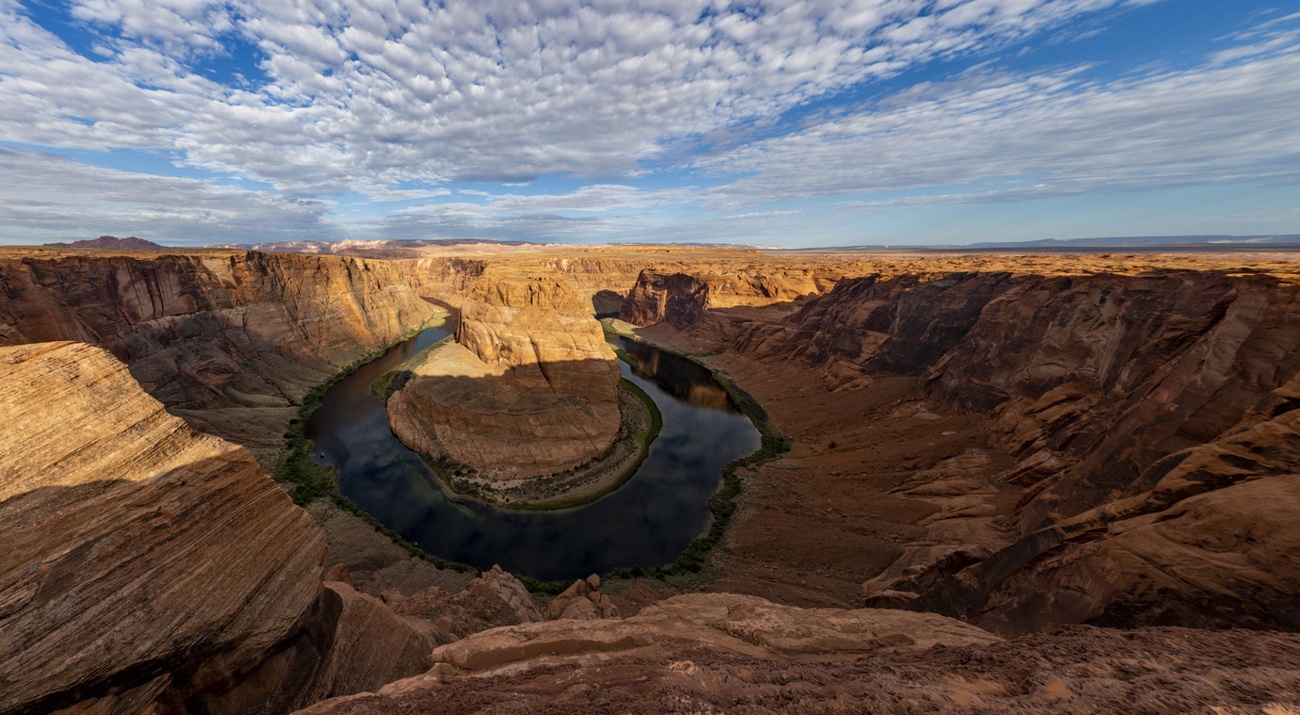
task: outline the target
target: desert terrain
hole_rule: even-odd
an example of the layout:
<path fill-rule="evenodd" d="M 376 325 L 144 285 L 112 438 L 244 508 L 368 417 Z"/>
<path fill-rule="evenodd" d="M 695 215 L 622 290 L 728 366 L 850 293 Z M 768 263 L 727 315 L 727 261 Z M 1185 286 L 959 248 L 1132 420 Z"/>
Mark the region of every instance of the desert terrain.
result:
<path fill-rule="evenodd" d="M 1300 700 L 1300 253 L 1282 250 L 1060 253 L 771 251 L 675 246 L 574 247 L 478 244 L 408 247 L 356 243 L 335 254 L 224 249 L 0 248 L 0 531 L 0 653 L 0 712 L 152 713 L 409 712 L 1299 712 Z M 300 426 L 326 384 L 423 328 L 449 317 L 458 334 L 387 399 L 416 405 L 396 419 L 429 439 L 424 450 L 543 475 L 573 468 L 608 450 L 620 428 L 617 376 L 595 316 L 608 328 L 702 365 L 764 421 L 763 458 L 738 462 L 720 537 L 654 575 L 618 572 L 555 585 L 432 559 L 349 502 L 308 454 Z"/>

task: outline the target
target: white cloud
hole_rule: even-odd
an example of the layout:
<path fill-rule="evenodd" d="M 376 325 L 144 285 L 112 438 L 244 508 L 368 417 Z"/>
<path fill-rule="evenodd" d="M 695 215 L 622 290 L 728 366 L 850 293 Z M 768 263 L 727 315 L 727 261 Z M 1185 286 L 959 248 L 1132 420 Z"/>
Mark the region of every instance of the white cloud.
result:
<path fill-rule="evenodd" d="M 193 179 L 157 176 L 92 167 L 66 158 L 40 152 L 0 148 L 0 175 L 9 178 L 0 183 L 0 242 L 29 244 L 71 238 L 88 238 L 104 234 L 135 235 L 165 243 L 199 245 L 215 243 L 302 239 L 323 240 L 342 238 L 341 230 L 325 218 L 332 205 L 325 201 L 285 199 L 268 192 L 241 189 Z"/>
<path fill-rule="evenodd" d="M 9 0 L 0 6 L 0 138 L 48 146 L 139 147 L 181 151 L 190 163 L 268 181 L 287 193 L 316 194 L 416 180 L 484 179 L 517 182 L 556 172 L 595 178 L 634 174 L 680 142 L 779 114 L 811 98 L 933 58 L 988 47 L 1126 0 L 973 0 L 935 3 L 916 0 L 757 2 L 741 7 L 714 0 L 663 0 L 629 6 L 605 1 L 585 3 L 450 0 L 440 6 L 409 0 L 235 0 L 75 0 L 73 14 L 113 35 L 106 44 L 115 54 L 104 63 L 82 58 L 23 16 Z M 234 33 L 259 47 L 268 81 L 250 91 L 217 85 L 191 70 L 198 58 L 218 55 Z"/>
<path fill-rule="evenodd" d="M 809 198 L 979 184 L 978 191 L 948 192 L 945 203 L 1032 198 L 1070 193 L 1144 189 L 1196 184 L 1300 180 L 1300 56 L 1300 45 L 1270 36 L 1253 45 L 1215 54 L 1205 65 L 1186 71 L 1152 73 L 1106 83 L 1089 81 L 1079 69 L 1039 75 L 975 77 L 907 92 L 884 104 L 844 116 L 826 117 L 788 135 L 743 146 L 700 163 L 720 174 L 746 177 L 713 192 L 712 201 L 727 208 Z"/>

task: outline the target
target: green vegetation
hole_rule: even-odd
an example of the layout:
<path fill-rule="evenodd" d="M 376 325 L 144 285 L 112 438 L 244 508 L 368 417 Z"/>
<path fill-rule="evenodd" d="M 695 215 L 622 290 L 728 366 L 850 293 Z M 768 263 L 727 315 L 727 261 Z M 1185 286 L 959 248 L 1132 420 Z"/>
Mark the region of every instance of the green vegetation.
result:
<path fill-rule="evenodd" d="M 418 366 L 435 350 L 443 346 L 454 338 L 450 335 L 416 354 L 391 370 L 387 371 L 372 383 L 370 389 L 371 393 L 386 403 L 388 399 L 393 393 L 402 388 Z"/>
<path fill-rule="evenodd" d="M 615 346 L 611 346 L 617 357 L 631 367 L 635 371 L 640 369 L 641 364 L 638 358 L 619 347 Z"/>
<path fill-rule="evenodd" d="M 616 569 L 607 575 L 613 578 L 628 578 L 647 577 L 666 579 L 698 573 L 706 566 L 708 554 L 721 540 L 729 523 L 737 508 L 736 501 L 742 486 L 738 473 L 742 470 L 752 470 L 779 457 L 790 450 L 789 440 L 778 434 L 771 425 L 767 413 L 753 396 L 743 390 L 726 374 L 718 370 L 712 370 L 713 377 L 726 390 L 740 410 L 751 420 L 761 436 L 761 447 L 751 454 L 732 461 L 724 467 L 722 484 L 707 503 L 713 517 L 708 531 L 693 541 L 672 565 L 660 567 L 627 567 Z"/>
<path fill-rule="evenodd" d="M 741 388 L 723 371 L 711 370 L 713 376 L 761 434 L 761 445 L 757 451 L 728 463 L 723 470 L 722 484 L 707 503 L 713 517 L 709 530 L 694 540 L 672 565 L 654 567 L 622 567 L 609 572 L 604 578 L 618 581 L 651 578 L 687 587 L 706 575 L 708 555 L 721 540 L 737 508 L 736 501 L 742 489 L 740 471 L 755 469 L 789 451 L 790 442 L 775 431 L 765 410 L 755 398 Z M 285 435 L 286 451 L 275 471 L 276 480 L 282 483 L 297 505 L 304 505 L 320 497 L 330 498 L 339 508 L 356 516 L 400 546 L 413 557 L 428 561 L 441 568 L 469 573 L 477 571 L 475 567 L 434 557 L 407 541 L 339 493 L 335 469 L 314 463 L 310 456 L 311 442 L 305 435 L 305 424 L 327 390 L 361 366 L 383 355 L 386 350 L 381 350 L 356 361 L 306 394 Z M 598 494 L 572 504 L 558 502 L 535 505 L 511 505 L 511 509 L 559 509 L 590 502 L 618 488 L 639 469 L 662 426 L 662 415 L 651 397 L 633 383 L 623 380 L 621 387 L 639 399 L 646 407 L 650 420 L 646 430 L 633 432 L 643 448 L 635 463 L 612 485 Z M 372 383 L 372 392 L 382 397 L 390 395 L 410 373 L 405 363 Z M 520 575 L 519 580 L 534 594 L 558 595 L 572 583 L 568 580 L 546 581 Z M 635 357 L 616 349 L 621 359 L 636 367 Z M 405 340 L 436 324 L 429 324 L 404 336 Z M 454 469 L 454 465 L 435 465 L 445 481 L 444 469 Z M 421 359 L 427 350 L 411 359 Z"/>

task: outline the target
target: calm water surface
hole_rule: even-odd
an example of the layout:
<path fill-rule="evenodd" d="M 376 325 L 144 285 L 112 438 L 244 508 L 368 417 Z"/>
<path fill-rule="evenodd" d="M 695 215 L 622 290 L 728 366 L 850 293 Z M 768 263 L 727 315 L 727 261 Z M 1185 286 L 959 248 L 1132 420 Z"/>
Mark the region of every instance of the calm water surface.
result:
<path fill-rule="evenodd" d="M 381 401 L 369 392 L 373 381 L 419 351 L 449 335 L 449 331 L 435 327 L 399 345 L 330 388 L 306 425 L 307 436 L 314 440 L 313 458 L 338 470 L 341 492 L 384 524 L 432 555 L 485 568 L 497 564 L 509 571 L 545 579 L 570 579 L 623 566 L 669 564 L 706 528 L 711 517 L 706 502 L 719 485 L 724 464 L 757 449 L 761 439 L 749 420 L 738 412 L 706 370 L 686 360 L 622 339 L 610 339 L 642 362 L 637 372 L 622 364 L 623 375 L 648 392 L 663 414 L 663 428 L 640 469 L 622 488 L 592 504 L 558 512 L 509 512 L 445 493 L 431 469 L 391 433 Z"/>

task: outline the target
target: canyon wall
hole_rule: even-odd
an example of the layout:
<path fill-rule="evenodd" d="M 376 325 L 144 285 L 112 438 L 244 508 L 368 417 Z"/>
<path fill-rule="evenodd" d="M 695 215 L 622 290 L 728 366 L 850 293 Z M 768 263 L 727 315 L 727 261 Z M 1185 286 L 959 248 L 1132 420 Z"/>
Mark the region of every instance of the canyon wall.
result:
<path fill-rule="evenodd" d="M 637 281 L 620 306 L 619 319 L 637 326 L 647 326 L 666 321 L 676 327 L 681 328 L 695 323 L 710 306 L 711 287 L 697 276 L 680 273 L 664 275 L 646 269 L 639 274 Z"/>
<path fill-rule="evenodd" d="M 133 376 L 155 397 L 199 428 L 252 448 L 265 465 L 282 446 L 281 432 L 297 410 L 295 403 L 306 391 L 357 358 L 388 345 L 439 313 L 411 287 L 415 262 L 387 262 L 341 257 L 211 251 L 177 254 L 80 255 L 46 251 L 34 255 L 0 256 L 0 346 L 55 340 L 73 340 L 99 345 L 127 364 Z"/>
<path fill-rule="evenodd" d="M 1018 461 L 1000 479 L 1023 494 L 1016 510 L 1021 541 L 939 581 L 907 578 L 888 590 L 910 590 L 911 606 L 962 614 L 1004 630 L 1031 629 L 1062 621 L 1130 625 L 1171 622 L 1203 626 L 1297 627 L 1295 564 L 1288 556 L 1297 533 L 1283 525 L 1300 517 L 1292 492 L 1300 464 L 1293 449 L 1294 378 L 1300 371 L 1300 288 L 1268 276 L 1189 271 L 1164 271 L 1132 276 L 1103 275 L 1039 276 L 1008 273 L 972 273 L 847 279 L 784 321 L 736 320 L 715 341 L 733 341 L 738 351 L 758 359 L 803 361 L 837 389 L 869 389 L 874 376 L 905 375 L 923 379 L 929 398 L 941 408 L 987 415 L 995 440 Z M 897 592 L 877 602 L 897 603 Z"/>
<path fill-rule="evenodd" d="M 428 668 L 428 651 L 449 639 L 431 626 L 395 617 L 382 604 L 341 584 L 321 584 L 327 548 L 322 530 L 269 478 L 245 449 L 192 429 L 143 392 L 122 363 L 100 349 L 81 343 L 55 342 L 0 348 L 0 565 L 0 712 L 37 713 L 68 706 L 79 712 L 286 712 L 326 697 L 369 689 Z"/>
<path fill-rule="evenodd" d="M 490 266 L 477 279 L 462 303 L 455 342 L 436 348 L 393 382 L 400 386 L 388 399 L 389 422 L 397 436 L 420 453 L 499 473 L 502 480 L 556 473 L 582 464 L 605 452 L 621 428 L 618 400 L 620 374 L 617 359 L 605 341 L 601 326 L 592 316 L 589 303 L 571 289 L 562 274 L 542 268 L 531 270 Z"/>

